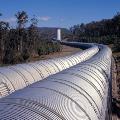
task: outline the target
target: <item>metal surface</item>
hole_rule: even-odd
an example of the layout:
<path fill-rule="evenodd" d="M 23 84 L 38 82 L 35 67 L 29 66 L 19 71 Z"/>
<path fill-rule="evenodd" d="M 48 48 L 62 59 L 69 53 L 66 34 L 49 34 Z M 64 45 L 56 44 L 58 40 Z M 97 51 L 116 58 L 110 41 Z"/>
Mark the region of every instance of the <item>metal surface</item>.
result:
<path fill-rule="evenodd" d="M 12 81 L 10 77 L 14 78 L 12 76 L 9 72 L 6 74 L 0 69 L 0 77 L 3 79 L 1 86 L 3 86 L 3 91 L 8 90 L 3 83 L 6 83 L 9 79 L 11 82 L 9 82 L 8 86 L 9 90 L 11 87 L 13 91 L 18 87 L 25 86 L 25 88 L 15 92 L 8 96 L 0 99 L 0 120 L 24 120 L 22 119 L 29 120 L 105 120 L 106 118 L 110 118 L 108 112 L 111 107 L 108 107 L 109 103 L 110 91 L 111 75 L 110 71 L 111 67 L 111 58 L 112 54 L 110 49 L 107 46 L 101 45 L 88 44 L 89 48 L 81 53 L 78 53 L 75 55 L 63 58 L 46 61 L 46 64 L 45 61 L 28 64 L 26 66 L 22 65 L 18 65 L 11 68 L 3 68 L 7 71 L 8 69 L 15 74 L 13 68 L 17 69 L 15 77 L 17 78 L 16 83 L 12 85 L 10 84 Z M 83 45 L 80 43 L 75 43 L 74 46 L 77 44 L 77 47 Z M 26 77 L 23 71 L 21 71 L 22 69 L 26 70 Z M 16 66 L 22 66 L 20 70 Z M 21 77 L 21 81 L 20 86 L 18 84 Z M 32 77 L 27 78 L 27 74 Z M 42 80 L 40 79 L 47 77 L 46 79 Z M 27 83 L 32 85 L 27 86 Z M 71 45 L 72 43 L 66 43 Z M 32 83 L 36 81 L 39 82 Z M 87 47 L 87 44 L 84 46 Z"/>
<path fill-rule="evenodd" d="M 33 83 L 43 79 L 49 76 L 50 75 L 57 73 L 61 71 L 77 64 L 91 57 L 98 52 L 98 47 L 96 46 L 97 47 L 90 48 L 82 52 L 80 52 L 70 56 L 58 58 L 54 59 L 46 60 L 38 62 L 25 64 L 20 64 L 13 66 L 5 67 L 1 67 L 0 70 L 0 83 L 1 87 L 0 92 L 0 96 L 1 98 L 15 91 L 23 88 Z M 6 88 L 6 92 L 3 85 L 3 90 L 2 87 L 3 84 L 4 82 L 9 89 L 9 92 Z"/>

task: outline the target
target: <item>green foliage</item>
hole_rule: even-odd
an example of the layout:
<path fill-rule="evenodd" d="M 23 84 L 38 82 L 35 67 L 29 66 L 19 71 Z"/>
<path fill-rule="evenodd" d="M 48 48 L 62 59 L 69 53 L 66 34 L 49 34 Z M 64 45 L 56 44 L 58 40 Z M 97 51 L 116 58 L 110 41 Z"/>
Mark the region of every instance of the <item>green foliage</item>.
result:
<path fill-rule="evenodd" d="M 59 43 L 55 43 L 49 42 L 45 44 L 44 43 L 44 47 L 42 44 L 42 46 L 38 48 L 38 54 L 39 56 L 43 55 L 47 55 L 47 54 L 55 52 L 59 52 L 61 49 L 61 47 Z"/>
<path fill-rule="evenodd" d="M 78 40 L 82 42 L 92 42 L 106 44 L 112 44 L 118 39 L 120 39 L 120 13 L 118 13 L 111 19 L 104 19 L 100 21 L 94 22 L 96 21 L 91 22 L 87 24 L 83 24 L 83 22 L 81 25 L 77 24 L 79 25 L 74 25 L 74 26 L 70 28 L 70 32 L 71 31 L 73 35 L 73 39 L 76 40 Z"/>
<path fill-rule="evenodd" d="M 28 49 L 25 49 L 22 54 L 23 59 L 24 61 L 28 60 L 29 56 L 30 58 L 30 52 L 29 54 Z"/>
<path fill-rule="evenodd" d="M 31 26 L 37 26 L 38 22 L 38 20 L 35 15 L 34 15 L 32 19 L 31 20 Z"/>
<path fill-rule="evenodd" d="M 25 28 L 25 26 L 28 21 L 28 16 L 26 12 L 24 11 L 20 11 L 15 14 L 17 21 L 18 27 L 15 29 L 10 29 L 9 24 L 9 23 L 2 21 L 0 21 L 0 62 L 6 64 L 13 64 L 22 62 L 26 62 L 27 61 L 32 57 L 36 56 L 36 54 L 42 55 L 46 55 L 53 52 L 59 51 L 60 50 L 56 47 L 59 46 L 55 43 L 50 42 L 49 43 L 50 39 L 48 36 L 46 40 L 46 37 L 44 33 L 43 36 L 41 36 L 37 26 L 38 21 L 35 16 L 31 19 L 31 23 L 30 27 Z M 2 15 L 1 13 L 0 15 Z"/>
<path fill-rule="evenodd" d="M 18 28 L 23 28 L 26 22 L 27 24 L 28 20 L 28 16 L 26 12 L 24 11 L 18 11 L 16 15 L 15 13 L 15 17 L 17 18 Z"/>
<path fill-rule="evenodd" d="M 120 52 L 120 38 L 116 38 L 115 42 L 114 43 L 113 52 Z"/>
<path fill-rule="evenodd" d="M 38 48 L 38 55 L 40 56 L 46 54 L 45 47 L 42 47 Z"/>

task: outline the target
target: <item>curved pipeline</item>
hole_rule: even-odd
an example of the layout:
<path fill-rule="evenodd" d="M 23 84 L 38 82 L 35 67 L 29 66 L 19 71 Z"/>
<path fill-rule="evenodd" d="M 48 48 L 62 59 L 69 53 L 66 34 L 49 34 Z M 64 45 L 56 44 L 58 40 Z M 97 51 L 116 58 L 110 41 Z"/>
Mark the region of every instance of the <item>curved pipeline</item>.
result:
<path fill-rule="evenodd" d="M 1 98 L 10 94 L 15 91 L 23 88 L 27 86 L 28 86 L 33 83 L 41 80 L 51 75 L 59 72 L 65 69 L 70 68 L 70 67 L 75 65 L 88 59 L 94 55 L 98 52 L 98 47 L 96 46 L 92 47 L 94 48 L 90 48 L 81 52 L 79 52 L 73 55 L 64 57 L 51 59 L 47 60 L 40 61 L 32 63 L 22 64 L 18 64 L 13 66 L 3 67 L 0 68 L 0 98 Z"/>
<path fill-rule="evenodd" d="M 45 79 L 41 81 L 39 81 L 21 90 L 17 91 L 10 95 L 0 100 L 0 119 L 3 120 L 10 120 L 15 119 L 24 120 L 22 119 L 29 120 L 109 120 L 108 114 L 109 108 L 108 108 L 110 93 L 109 95 L 110 89 L 110 84 L 111 80 L 110 76 L 111 62 L 111 58 L 112 54 L 110 49 L 106 46 L 97 44 L 90 46 L 92 47 L 87 49 L 89 50 L 83 54 L 85 61 L 74 66 L 74 62 L 78 60 L 80 58 L 76 56 L 76 60 L 74 58 L 72 64 L 73 66 L 68 69 L 64 70 Z M 96 47 L 100 49 L 99 50 L 95 55 L 91 57 L 90 55 L 91 55 L 89 51 L 90 50 L 94 51 Z M 62 67 L 61 69 L 66 67 L 67 65 L 69 66 L 68 62 L 64 63 L 60 60 Z M 77 47 L 79 44 L 80 46 L 83 44 L 77 43 Z M 89 56 L 87 60 L 86 58 L 87 54 Z M 70 63 L 71 58 L 68 60 Z M 56 61 L 56 65 L 57 63 L 59 61 Z M 50 71 L 48 70 L 49 75 Z M 72 44 L 71 42 L 70 45 Z"/>

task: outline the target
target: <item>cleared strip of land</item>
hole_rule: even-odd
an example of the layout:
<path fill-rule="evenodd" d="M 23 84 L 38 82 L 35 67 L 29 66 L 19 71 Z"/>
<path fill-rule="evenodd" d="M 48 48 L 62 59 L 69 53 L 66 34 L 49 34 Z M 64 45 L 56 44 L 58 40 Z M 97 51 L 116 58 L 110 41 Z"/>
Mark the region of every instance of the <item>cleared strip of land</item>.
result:
<path fill-rule="evenodd" d="M 42 60 L 50 59 L 59 57 L 63 57 L 69 55 L 71 55 L 80 51 L 82 50 L 78 48 L 76 48 L 70 47 L 65 45 L 61 45 L 62 49 L 60 52 L 51 53 L 48 55 L 37 56 L 31 59 L 31 61 L 35 61 Z"/>
<path fill-rule="evenodd" d="M 114 74 L 115 77 L 115 79 L 113 79 L 112 86 L 112 97 L 114 98 L 113 105 L 113 115 L 112 120 L 120 120 L 120 52 L 116 52 L 118 53 L 113 53 L 113 55 L 115 60 L 115 64 L 114 68 L 115 67 L 113 76 Z"/>

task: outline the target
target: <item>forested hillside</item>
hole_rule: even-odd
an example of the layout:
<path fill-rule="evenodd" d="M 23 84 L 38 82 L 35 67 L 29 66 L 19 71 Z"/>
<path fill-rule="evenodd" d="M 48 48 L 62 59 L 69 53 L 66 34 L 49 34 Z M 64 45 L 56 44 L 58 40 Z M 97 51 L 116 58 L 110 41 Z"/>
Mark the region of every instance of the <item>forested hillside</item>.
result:
<path fill-rule="evenodd" d="M 46 39 L 50 39 L 57 38 L 57 29 L 59 28 L 51 27 L 38 27 L 39 34 L 40 36 L 45 38 Z M 63 39 L 68 38 L 71 34 L 70 30 L 65 28 L 61 28 L 60 27 L 61 31 L 62 36 L 61 34 L 62 38 Z"/>
<path fill-rule="evenodd" d="M 118 12 L 113 18 L 109 19 L 104 19 L 100 21 L 94 21 L 86 24 L 82 23 L 83 24 L 74 25 L 74 26 L 70 28 L 71 33 L 72 31 L 73 37 L 69 39 L 71 39 L 78 40 L 76 41 L 88 42 L 92 42 L 106 44 L 114 44 L 114 50 L 116 51 L 120 51 L 120 13 Z"/>

